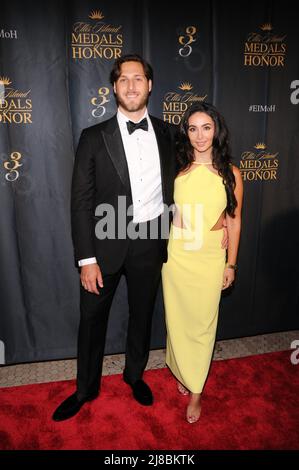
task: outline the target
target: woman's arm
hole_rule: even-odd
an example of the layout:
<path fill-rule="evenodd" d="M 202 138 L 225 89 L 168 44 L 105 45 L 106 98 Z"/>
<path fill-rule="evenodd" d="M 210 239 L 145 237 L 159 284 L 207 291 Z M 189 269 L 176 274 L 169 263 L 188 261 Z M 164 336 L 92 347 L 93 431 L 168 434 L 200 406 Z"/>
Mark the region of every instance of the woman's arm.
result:
<path fill-rule="evenodd" d="M 241 228 L 241 214 L 242 210 L 243 190 L 243 183 L 240 171 L 236 166 L 233 166 L 233 171 L 235 178 L 236 185 L 234 192 L 237 202 L 237 206 L 235 210 L 235 217 L 232 217 L 227 214 L 226 217 L 227 222 L 228 238 L 227 260 L 227 264 L 224 272 L 223 288 L 229 287 L 234 280 L 235 276 L 235 271 L 233 268 L 227 267 L 227 265 L 235 266 L 236 264 L 239 244 Z"/>

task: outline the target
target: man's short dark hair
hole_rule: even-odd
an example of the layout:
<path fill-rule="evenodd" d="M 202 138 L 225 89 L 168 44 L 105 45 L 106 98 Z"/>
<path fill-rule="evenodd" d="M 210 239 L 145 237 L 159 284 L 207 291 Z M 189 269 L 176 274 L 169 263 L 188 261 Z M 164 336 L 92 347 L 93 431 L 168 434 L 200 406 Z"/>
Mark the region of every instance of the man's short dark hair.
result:
<path fill-rule="evenodd" d="M 140 55 L 136 54 L 127 54 L 117 59 L 116 60 L 111 71 L 110 76 L 110 82 L 113 86 L 120 76 L 121 72 L 121 65 L 126 62 L 130 62 L 131 61 L 140 63 L 143 67 L 144 73 L 147 79 L 148 80 L 152 80 L 153 82 L 153 70 L 150 64 L 141 57 Z"/>

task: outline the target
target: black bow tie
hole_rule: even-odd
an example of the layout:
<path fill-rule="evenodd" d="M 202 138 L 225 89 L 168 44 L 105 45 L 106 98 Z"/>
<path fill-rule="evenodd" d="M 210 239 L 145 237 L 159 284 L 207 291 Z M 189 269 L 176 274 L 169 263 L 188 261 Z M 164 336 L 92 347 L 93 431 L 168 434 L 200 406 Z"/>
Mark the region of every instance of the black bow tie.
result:
<path fill-rule="evenodd" d="M 143 131 L 148 131 L 148 123 L 147 118 L 145 118 L 140 121 L 141 122 L 136 123 L 129 121 L 126 122 L 129 134 L 132 134 L 135 130 L 140 129 L 145 130 Z"/>

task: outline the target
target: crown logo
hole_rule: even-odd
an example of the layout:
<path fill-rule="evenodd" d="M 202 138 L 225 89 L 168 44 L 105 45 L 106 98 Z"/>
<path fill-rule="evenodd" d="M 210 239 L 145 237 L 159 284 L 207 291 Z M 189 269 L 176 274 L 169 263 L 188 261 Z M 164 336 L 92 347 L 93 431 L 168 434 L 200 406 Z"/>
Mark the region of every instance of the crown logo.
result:
<path fill-rule="evenodd" d="M 259 142 L 253 147 L 259 150 L 262 150 L 266 148 L 266 144 L 262 143 L 263 142 Z"/>
<path fill-rule="evenodd" d="M 263 31 L 271 31 L 273 28 L 271 24 L 270 23 L 266 23 L 262 25 L 261 24 L 260 29 Z"/>
<path fill-rule="evenodd" d="M 190 82 L 183 82 L 178 88 L 184 91 L 186 90 L 188 91 L 192 90 L 193 87 Z"/>
<path fill-rule="evenodd" d="M 94 19 L 103 19 L 104 17 L 104 16 L 100 10 L 95 10 L 91 11 L 91 12 L 89 16 L 89 18 Z"/>
<path fill-rule="evenodd" d="M 0 77 L 0 83 L 3 85 L 10 85 L 12 83 L 8 77 Z"/>

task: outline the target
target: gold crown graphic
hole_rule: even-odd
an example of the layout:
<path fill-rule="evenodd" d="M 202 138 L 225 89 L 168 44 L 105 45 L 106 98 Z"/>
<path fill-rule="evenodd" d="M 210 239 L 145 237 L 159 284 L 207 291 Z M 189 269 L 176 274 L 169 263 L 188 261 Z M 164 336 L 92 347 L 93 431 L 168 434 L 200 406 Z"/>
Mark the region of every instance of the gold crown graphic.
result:
<path fill-rule="evenodd" d="M 193 86 L 192 87 L 191 83 L 187 82 L 183 82 L 178 88 L 182 90 L 188 90 L 188 91 L 192 90 Z"/>
<path fill-rule="evenodd" d="M 4 85 L 10 85 L 12 83 L 8 77 L 0 77 L 0 83 Z"/>
<path fill-rule="evenodd" d="M 259 149 L 264 149 L 266 148 L 266 144 L 262 143 L 263 142 L 258 142 L 254 147 L 254 148 Z"/>
<path fill-rule="evenodd" d="M 270 23 L 266 23 L 260 26 L 260 28 L 261 30 L 266 31 L 271 31 L 273 28 L 271 24 Z"/>
<path fill-rule="evenodd" d="M 103 19 L 104 17 L 103 13 L 99 10 L 95 10 L 91 11 L 91 12 L 89 16 L 89 18 L 94 19 Z"/>

